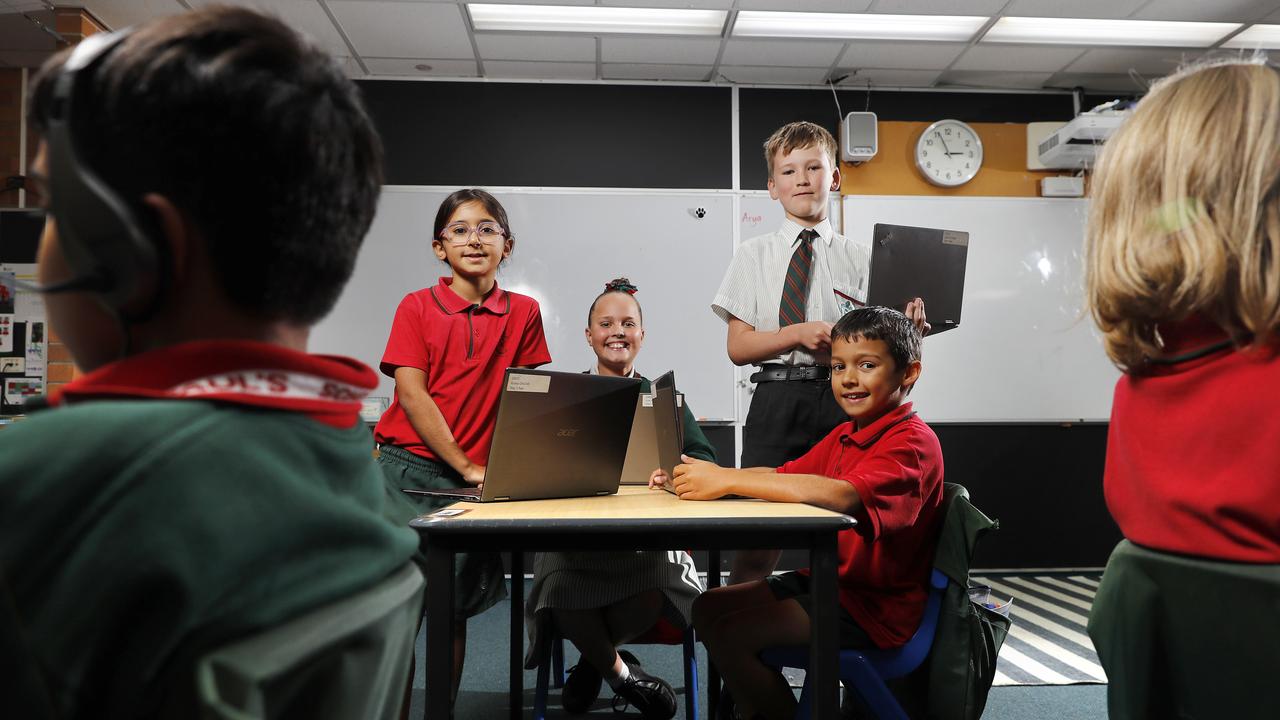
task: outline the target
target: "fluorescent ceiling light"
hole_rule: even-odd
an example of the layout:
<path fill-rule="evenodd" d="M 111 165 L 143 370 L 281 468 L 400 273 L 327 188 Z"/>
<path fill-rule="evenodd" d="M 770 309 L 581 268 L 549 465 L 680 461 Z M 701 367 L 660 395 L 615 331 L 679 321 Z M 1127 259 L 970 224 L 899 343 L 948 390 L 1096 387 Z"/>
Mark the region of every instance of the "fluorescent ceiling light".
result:
<path fill-rule="evenodd" d="M 606 7 L 596 6 L 551 6 L 488 4 L 467 4 L 474 27 L 477 31 L 512 31 L 687 35 L 720 35 L 728 12 L 717 10 Z"/>
<path fill-rule="evenodd" d="M 989 18 L 969 16 L 911 15 L 749 11 L 739 11 L 732 33 L 736 37 L 832 38 L 853 39 L 947 41 L 968 41 L 986 22 Z"/>
<path fill-rule="evenodd" d="M 1224 43 L 1222 47 L 1229 48 L 1260 49 L 1280 49 L 1280 25 L 1253 25 Z"/>
<path fill-rule="evenodd" d="M 1240 27 L 1240 23 L 1229 23 L 1053 18 L 1003 17 L 998 20 L 982 38 L 980 42 L 1055 44 L 1090 46 L 1147 46 L 1208 47 Z"/>

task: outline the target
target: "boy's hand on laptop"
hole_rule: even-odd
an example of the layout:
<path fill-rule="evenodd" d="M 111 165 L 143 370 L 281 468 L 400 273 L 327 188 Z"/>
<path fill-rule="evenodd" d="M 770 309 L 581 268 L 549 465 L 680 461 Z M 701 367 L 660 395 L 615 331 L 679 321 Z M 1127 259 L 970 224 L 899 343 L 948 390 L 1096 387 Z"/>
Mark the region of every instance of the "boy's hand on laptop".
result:
<path fill-rule="evenodd" d="M 784 330 L 790 332 L 797 346 L 801 346 L 810 351 L 824 351 L 829 349 L 831 344 L 831 331 L 833 327 L 833 323 L 821 321 L 811 321 L 787 326 Z"/>
<path fill-rule="evenodd" d="M 683 464 L 675 466 L 673 480 L 675 493 L 683 500 L 713 500 L 731 493 L 724 469 L 714 463 L 682 455 Z"/>
<path fill-rule="evenodd" d="M 659 489 L 666 485 L 669 479 L 664 470 L 660 468 L 658 468 L 651 473 L 648 485 L 649 489 Z"/>
<path fill-rule="evenodd" d="M 925 304 L 922 298 L 917 297 L 907 304 L 904 314 L 912 321 L 923 336 L 927 335 L 931 329 L 931 325 L 926 321 Z"/>
<path fill-rule="evenodd" d="M 463 479 L 466 483 L 479 486 L 483 483 L 485 477 L 486 467 L 478 464 L 472 463 L 465 471 L 461 473 Z"/>

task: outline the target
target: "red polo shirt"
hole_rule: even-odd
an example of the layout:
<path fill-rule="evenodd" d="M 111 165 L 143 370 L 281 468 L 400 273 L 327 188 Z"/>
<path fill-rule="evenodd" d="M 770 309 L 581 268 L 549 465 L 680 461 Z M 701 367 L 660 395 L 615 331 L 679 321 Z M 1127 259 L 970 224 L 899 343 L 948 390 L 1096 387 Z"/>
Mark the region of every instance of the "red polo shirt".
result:
<path fill-rule="evenodd" d="M 905 403 L 859 431 L 851 421 L 840 425 L 805 455 L 776 469 L 779 474 L 812 474 L 845 480 L 855 487 L 863 506 L 854 514 L 858 528 L 839 533 L 839 594 L 841 604 L 880 648 L 898 647 L 908 641 L 919 626 L 927 596 L 927 585 L 933 562 L 942 515 L 940 511 L 943 495 L 943 462 L 940 446 L 932 429 L 912 412 L 910 403 Z"/>
<path fill-rule="evenodd" d="M 1153 364 L 1142 375 L 1126 374 L 1116 384 L 1109 430 L 1104 486 L 1107 505 L 1126 539 L 1159 550 L 1224 560 L 1257 563 L 1280 563 L 1280 420 L 1280 345 L 1238 350 L 1229 345 L 1195 358 L 1195 350 L 1212 348 L 1226 341 L 1225 333 L 1204 319 L 1194 318 L 1177 325 L 1160 327 L 1167 358 L 1186 357 L 1185 361 Z"/>
<path fill-rule="evenodd" d="M 412 367 L 425 371 L 428 392 L 440 410 L 458 445 L 473 463 L 487 464 L 504 370 L 509 367 L 533 367 L 551 362 L 538 305 L 535 299 L 495 287 L 481 305 L 474 305 L 451 290 L 452 278 L 441 277 L 437 285 L 406 295 L 397 309 L 379 370 L 393 378 L 397 367 Z M 374 429 L 377 443 L 395 445 L 427 459 L 438 460 L 410 424 L 397 396 Z"/>

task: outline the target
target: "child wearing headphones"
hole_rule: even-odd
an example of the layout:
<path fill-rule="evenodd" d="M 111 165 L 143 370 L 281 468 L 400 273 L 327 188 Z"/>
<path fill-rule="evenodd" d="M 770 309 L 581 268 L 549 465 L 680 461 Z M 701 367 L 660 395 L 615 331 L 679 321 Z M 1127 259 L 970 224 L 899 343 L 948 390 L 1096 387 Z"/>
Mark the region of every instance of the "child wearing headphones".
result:
<path fill-rule="evenodd" d="M 195 717 L 194 660 L 213 649 L 371 587 L 410 561 L 418 547 L 415 533 L 392 517 L 382 478 L 371 459 L 372 441 L 359 416 L 361 398 L 377 385 L 375 372 L 355 360 L 307 354 L 308 329 L 331 309 L 354 268 L 355 257 L 375 212 L 381 178 L 381 146 L 354 87 L 331 57 L 279 21 L 251 11 L 222 7 L 167 17 L 126 32 L 97 35 L 49 60 L 33 80 L 31 120 L 42 136 L 32 175 L 51 211 L 39 248 L 39 271 L 50 321 L 84 372 L 25 420 L 0 433 L 0 526 L 0 656 L 7 660 L 5 706 L 13 717 Z"/>
<path fill-rule="evenodd" d="M 403 511 L 403 521 L 455 502 L 450 498 L 413 496 L 412 504 L 398 488 L 439 489 L 483 483 L 505 367 L 535 367 L 550 362 L 539 306 L 533 298 L 499 288 L 496 279 L 498 268 L 512 252 L 515 240 L 505 210 L 493 195 L 480 189 L 461 189 L 446 197 L 438 209 L 430 242 L 436 255 L 451 271 L 434 285 L 406 295 L 397 308 L 380 370 L 395 379 L 395 397 L 375 428 L 380 466 Z M 503 562 L 498 552 L 470 552 L 455 554 L 454 697 L 457 692 L 465 656 L 467 619 L 483 612 L 506 596 Z"/>

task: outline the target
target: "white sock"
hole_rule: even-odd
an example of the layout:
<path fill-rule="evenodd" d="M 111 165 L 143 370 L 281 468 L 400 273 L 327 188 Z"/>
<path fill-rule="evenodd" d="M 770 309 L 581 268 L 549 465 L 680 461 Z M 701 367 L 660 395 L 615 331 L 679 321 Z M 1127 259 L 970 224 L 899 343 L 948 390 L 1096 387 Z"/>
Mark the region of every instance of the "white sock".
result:
<path fill-rule="evenodd" d="M 613 672 L 606 674 L 604 678 L 613 690 L 616 691 L 623 686 L 623 685 L 630 676 L 629 668 L 626 662 L 620 656 L 616 656 Z"/>

